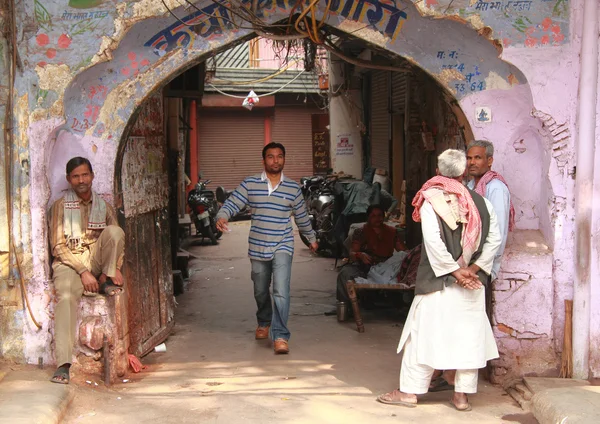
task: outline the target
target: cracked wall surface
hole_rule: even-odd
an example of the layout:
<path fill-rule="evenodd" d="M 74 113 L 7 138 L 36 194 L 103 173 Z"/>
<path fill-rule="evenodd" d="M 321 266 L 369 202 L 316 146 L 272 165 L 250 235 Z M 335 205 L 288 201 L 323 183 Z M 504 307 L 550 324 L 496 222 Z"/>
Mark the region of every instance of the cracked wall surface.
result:
<path fill-rule="evenodd" d="M 572 292 L 573 234 L 573 168 L 579 44 L 582 0 L 570 1 L 568 9 L 546 16 L 547 8 L 561 2 L 534 0 L 529 4 L 534 10 L 522 11 L 532 23 L 514 33 L 514 9 L 507 10 L 509 18 L 502 20 L 494 9 L 481 10 L 474 1 L 397 1 L 397 13 L 379 16 L 365 3 L 357 14 L 357 5 L 350 0 L 336 2 L 327 20 L 327 24 L 409 59 L 435 78 L 456 98 L 477 138 L 491 139 L 496 147 L 494 169 L 503 174 L 509 184 L 517 212 L 517 226 L 520 231 L 507 247 L 505 277 L 497 283 L 496 331 L 504 355 L 502 368 L 518 363 L 521 370 L 541 370 L 562 348 L 563 302 Z M 15 85 L 18 110 L 15 135 L 19 148 L 19 163 L 14 170 L 23 189 L 14 210 L 22 215 L 15 230 L 26 251 L 31 277 L 28 289 L 36 312 L 43 318 L 43 332 L 35 332 L 22 316 L 15 318 L 23 330 L 23 358 L 34 363 L 40 355 L 47 359 L 51 335 L 48 331 L 52 317 L 52 288 L 48 266 L 46 209 L 66 185 L 63 165 L 75 154 L 89 157 L 97 171 L 95 187 L 109 202 L 114 194 L 115 160 L 123 132 L 135 111 L 153 91 L 161 88 L 171 77 L 204 59 L 209 54 L 251 34 L 249 30 L 232 28 L 226 24 L 203 25 L 199 33 L 178 26 L 160 2 L 145 0 L 137 2 L 104 1 L 97 7 L 78 10 L 56 3 L 29 0 L 19 3 L 18 42 L 22 66 Z M 263 18 L 271 23 L 286 17 L 291 7 L 289 0 L 259 1 Z M 179 8 L 174 11 L 189 22 L 200 17 L 196 10 Z M 537 307 L 544 318 L 526 323 L 524 312 Z M 482 105 L 491 109 L 493 120 L 479 121 L 477 112 Z M 197 3 L 206 12 L 218 6 L 207 0 Z M 177 6 L 177 0 L 166 1 L 171 8 Z M 531 358 L 539 350 L 542 360 Z M 542 250 L 525 248 L 532 243 Z M 30 170 L 20 164 L 29 162 Z"/>

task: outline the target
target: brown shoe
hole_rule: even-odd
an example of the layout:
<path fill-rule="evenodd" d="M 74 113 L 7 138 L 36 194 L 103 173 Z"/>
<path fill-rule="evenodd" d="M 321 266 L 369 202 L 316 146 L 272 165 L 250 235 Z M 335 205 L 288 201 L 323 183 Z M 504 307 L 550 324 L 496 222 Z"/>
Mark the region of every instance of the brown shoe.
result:
<path fill-rule="evenodd" d="M 255 332 L 255 339 L 259 340 L 263 339 L 267 339 L 269 336 L 269 330 L 270 326 L 262 327 L 258 326 Z"/>
<path fill-rule="evenodd" d="M 280 338 L 280 339 L 275 340 L 274 344 L 274 348 L 275 354 L 285 354 L 289 353 L 289 350 L 288 341 Z"/>

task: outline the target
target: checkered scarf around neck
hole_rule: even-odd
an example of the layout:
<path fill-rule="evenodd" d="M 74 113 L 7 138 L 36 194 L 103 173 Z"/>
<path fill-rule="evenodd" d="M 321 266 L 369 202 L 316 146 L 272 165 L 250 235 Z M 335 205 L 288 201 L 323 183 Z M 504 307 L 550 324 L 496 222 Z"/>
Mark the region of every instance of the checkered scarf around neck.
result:
<path fill-rule="evenodd" d="M 412 217 L 415 222 L 421 222 L 420 209 L 424 202 L 429 202 L 438 216 L 453 230 L 457 229 L 459 224 L 463 225 L 461 244 L 464 252 L 457 261 L 461 267 L 467 267 L 473 255 L 479 246 L 482 234 L 482 224 L 479 212 L 467 188 L 457 180 L 437 175 L 426 182 L 413 200 L 412 204 L 415 208 Z"/>
<path fill-rule="evenodd" d="M 70 249 L 74 250 L 82 247 L 83 238 L 80 205 L 80 199 L 72 189 L 68 189 L 64 197 L 64 229 L 67 245 Z M 91 231 L 103 230 L 106 226 L 106 217 L 107 209 L 105 201 L 92 190 L 92 205 L 87 227 L 86 234 L 91 235 Z"/>
<path fill-rule="evenodd" d="M 508 187 L 508 185 L 502 176 L 498 173 L 490 170 L 483 175 L 480 180 L 478 184 L 475 186 L 474 191 L 481 195 L 485 197 L 486 189 L 487 184 L 493 180 L 497 179 L 503 183 Z M 515 210 L 511 199 L 510 201 L 509 224 L 509 231 L 513 231 L 515 224 Z"/>

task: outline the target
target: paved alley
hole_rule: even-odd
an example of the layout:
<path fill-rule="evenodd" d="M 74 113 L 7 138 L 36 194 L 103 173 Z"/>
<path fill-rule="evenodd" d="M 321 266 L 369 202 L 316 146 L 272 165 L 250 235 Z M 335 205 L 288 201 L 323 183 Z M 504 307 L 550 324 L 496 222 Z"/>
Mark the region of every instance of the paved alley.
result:
<path fill-rule="evenodd" d="M 324 312 L 333 310 L 335 302 L 335 274 L 332 260 L 313 256 L 297 237 L 292 280 L 292 306 L 289 326 L 292 332 L 289 355 L 274 355 L 270 341 L 254 341 L 255 307 L 246 250 L 249 221 L 230 224 L 231 233 L 225 234 L 218 246 L 192 244 L 187 248 L 195 257 L 190 264 L 192 274 L 185 293 L 177 298 L 176 325 L 166 344 L 166 353 L 152 353 L 141 359 L 148 368 L 141 373 L 130 376 L 128 382 L 106 389 L 99 383 L 75 375 L 72 386 L 75 396 L 64 422 L 71 423 L 340 423 L 457 423 L 536 422 L 499 388 L 480 382 L 478 395 L 470 397 L 474 411 L 467 413 L 456 412 L 449 404 L 450 392 L 426 395 L 414 409 L 379 404 L 374 400 L 377 395 L 397 387 L 400 358 L 395 352 L 403 323 L 383 313 L 370 313 L 365 316 L 365 333 L 359 335 L 353 322 L 338 323 L 335 316 L 325 316 Z"/>

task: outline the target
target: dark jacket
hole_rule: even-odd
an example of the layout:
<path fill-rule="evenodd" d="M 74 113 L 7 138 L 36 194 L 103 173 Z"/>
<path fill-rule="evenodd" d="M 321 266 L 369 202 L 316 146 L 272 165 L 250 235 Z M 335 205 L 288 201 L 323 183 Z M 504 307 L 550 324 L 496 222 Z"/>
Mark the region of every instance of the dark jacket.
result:
<path fill-rule="evenodd" d="M 455 283 L 456 279 L 450 274 L 436 277 L 428 258 L 426 248 L 422 248 L 421 259 L 417 273 L 415 294 L 426 294 L 442 290 L 444 285 L 449 286 Z M 455 261 L 462 255 L 462 247 L 461 243 L 462 233 L 462 224 L 454 231 L 442 220 L 437 216 L 440 227 L 441 238 Z M 482 223 L 482 231 L 480 244 L 474 253 L 469 264 L 475 263 L 480 256 L 488 234 L 490 225 L 490 216 L 483 197 L 473 191 L 469 190 L 480 215 Z M 478 274 L 481 282 L 486 286 L 488 282 L 488 276 L 485 272 L 480 270 Z"/>

